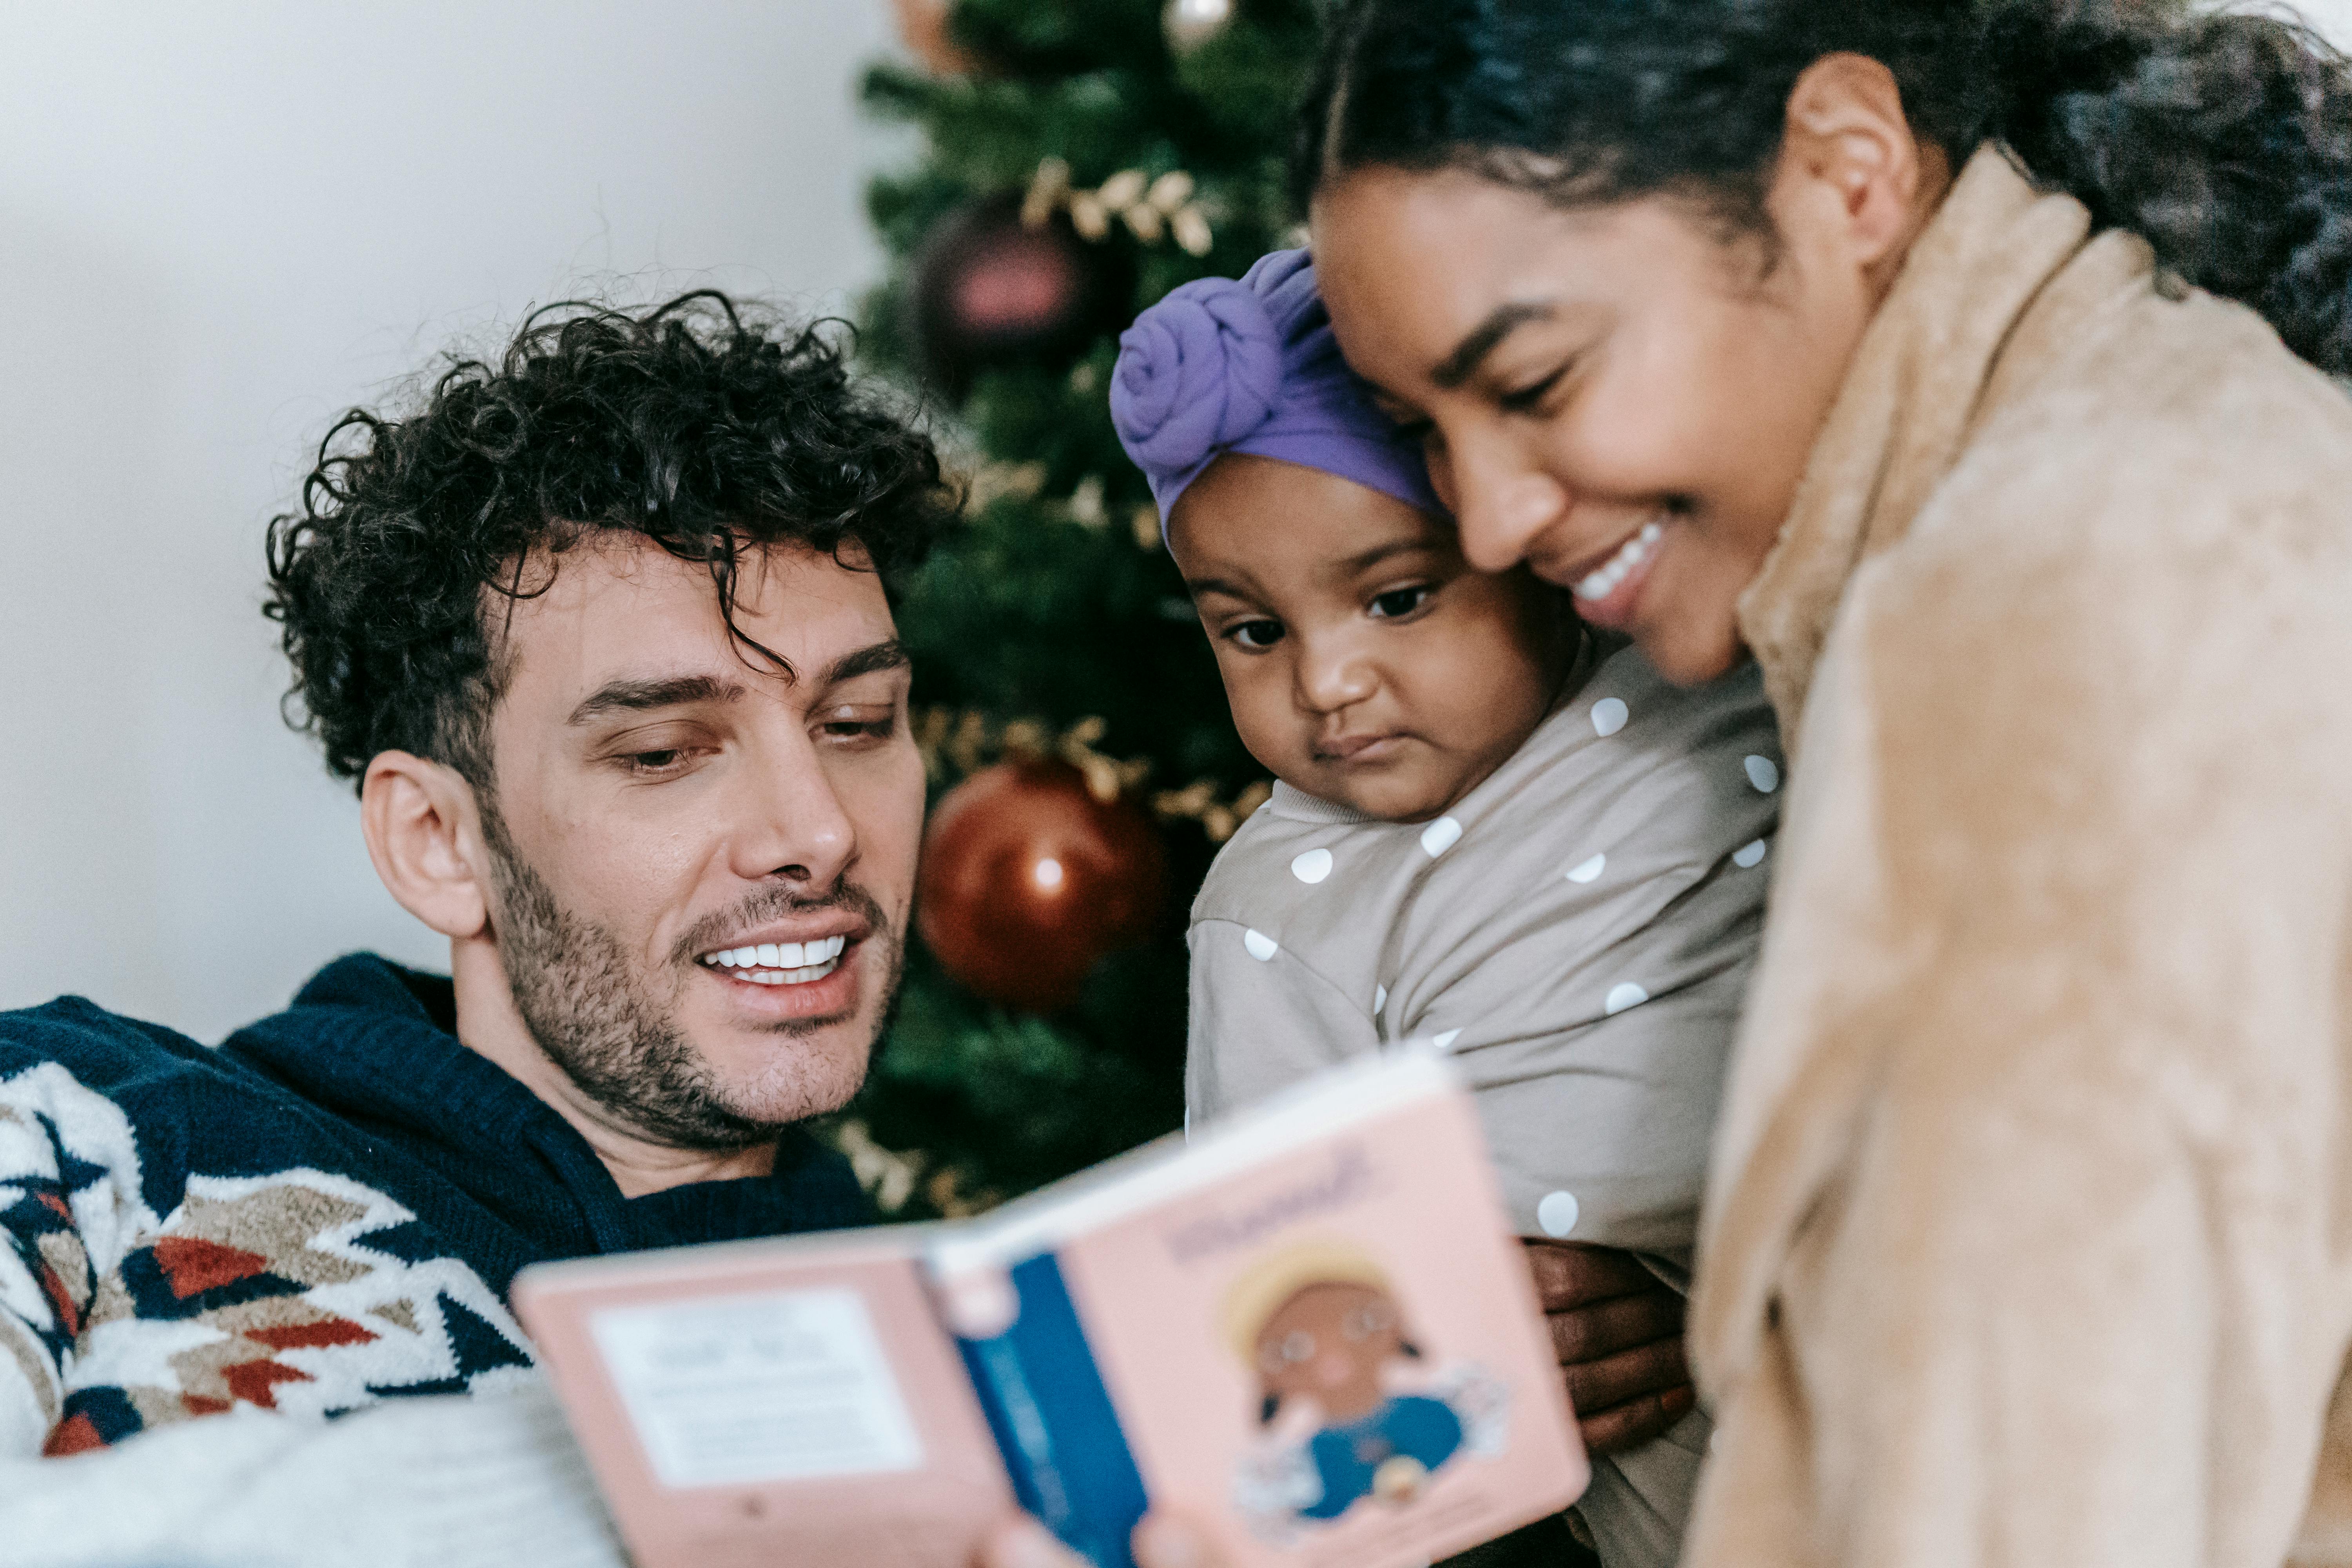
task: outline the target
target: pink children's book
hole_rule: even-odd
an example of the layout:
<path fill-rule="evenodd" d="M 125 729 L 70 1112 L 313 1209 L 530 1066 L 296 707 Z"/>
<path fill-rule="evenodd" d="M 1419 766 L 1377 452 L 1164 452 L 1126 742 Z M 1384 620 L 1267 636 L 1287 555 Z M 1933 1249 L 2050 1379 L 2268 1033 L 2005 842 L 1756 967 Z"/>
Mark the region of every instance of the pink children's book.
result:
<path fill-rule="evenodd" d="M 966 1568 L 988 1528 L 1024 1507 L 1100 1568 L 1130 1568 L 1128 1534 L 1147 1510 L 1167 1507 L 1213 1532 L 1234 1568 L 1414 1568 L 1564 1509 L 1589 1477 L 1517 1242 L 1502 1209 L 1469 1099 L 1441 1058 L 1410 1050 L 1337 1070 L 1190 1140 L 1150 1145 L 970 1222 L 870 1230 L 541 1266 L 520 1277 L 515 1301 L 543 1354 L 639 1568 L 789 1563 Z"/>

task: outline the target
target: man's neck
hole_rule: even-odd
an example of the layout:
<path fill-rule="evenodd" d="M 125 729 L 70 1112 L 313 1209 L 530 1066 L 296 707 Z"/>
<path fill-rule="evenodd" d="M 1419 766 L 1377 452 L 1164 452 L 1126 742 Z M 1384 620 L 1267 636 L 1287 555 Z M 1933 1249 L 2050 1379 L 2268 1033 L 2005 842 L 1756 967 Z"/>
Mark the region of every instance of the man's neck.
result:
<path fill-rule="evenodd" d="M 773 1170 L 777 1144 L 772 1141 L 732 1152 L 681 1149 L 648 1140 L 588 1096 L 541 1047 L 515 1006 L 510 987 L 494 948 L 484 942 L 457 942 L 451 954 L 459 1042 L 498 1065 L 557 1112 L 579 1132 L 603 1162 L 625 1198 L 634 1198 L 695 1183 L 769 1175 Z"/>

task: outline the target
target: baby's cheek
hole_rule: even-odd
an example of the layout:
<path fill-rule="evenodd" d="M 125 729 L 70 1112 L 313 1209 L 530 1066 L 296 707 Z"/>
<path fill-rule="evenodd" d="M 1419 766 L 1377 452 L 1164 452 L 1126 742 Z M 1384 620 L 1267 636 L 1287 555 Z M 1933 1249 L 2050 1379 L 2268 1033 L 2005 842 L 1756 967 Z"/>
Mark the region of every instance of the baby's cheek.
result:
<path fill-rule="evenodd" d="M 1295 779 L 1311 767 L 1312 733 L 1290 696 L 1287 678 L 1276 658 L 1243 659 L 1221 657 L 1221 668 L 1237 731 L 1245 748 L 1261 764 L 1279 776 Z"/>

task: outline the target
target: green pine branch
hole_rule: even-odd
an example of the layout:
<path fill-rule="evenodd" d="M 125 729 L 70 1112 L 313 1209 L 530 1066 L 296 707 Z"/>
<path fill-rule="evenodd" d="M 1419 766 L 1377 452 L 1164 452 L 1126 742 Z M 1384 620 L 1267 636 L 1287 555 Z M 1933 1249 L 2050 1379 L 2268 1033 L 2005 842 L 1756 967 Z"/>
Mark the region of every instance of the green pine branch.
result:
<path fill-rule="evenodd" d="M 1076 187 L 1090 190 L 1122 171 L 1190 174 L 1214 241 L 1204 257 L 1188 254 L 1167 234 L 1150 243 L 1117 222 L 1100 244 L 1118 248 L 1136 279 L 1134 311 L 1198 276 L 1237 275 L 1291 232 L 1284 178 L 1291 116 L 1314 40 L 1309 0 L 1242 0 L 1234 24 L 1180 59 L 1161 35 L 1161 0 L 958 0 L 950 32 L 983 70 L 945 80 L 892 63 L 870 68 L 860 89 L 868 113 L 920 129 L 926 148 L 919 163 L 872 181 L 866 209 L 893 265 L 860 310 L 860 354 L 872 369 L 915 386 L 910 270 L 936 226 L 977 199 L 1025 191 L 1046 158 L 1065 160 Z M 925 395 L 963 466 L 1024 473 L 1029 480 L 979 505 L 901 596 L 899 624 L 917 662 L 916 703 L 1040 722 L 1059 732 L 1091 716 L 1106 721 L 1103 752 L 1151 763 L 1153 787 L 1177 788 L 1207 778 L 1230 794 L 1263 775 L 1235 737 L 1210 651 L 1165 552 L 1138 543 L 1135 518 L 1150 493 L 1118 446 L 1106 406 L 1116 335 L 1108 333 L 1066 364 L 1004 366 L 978 374 L 960 407 Z M 905 1218 L 957 1211 L 1013 1194 L 1173 1128 L 1181 1114 L 1185 995 L 1184 910 L 1216 847 L 1181 823 L 1166 832 L 1171 899 L 1152 942 L 1099 964 L 1076 1007 L 1051 1019 L 1018 1016 L 961 990 L 921 951 L 911 952 L 900 1007 L 844 1136 Z"/>

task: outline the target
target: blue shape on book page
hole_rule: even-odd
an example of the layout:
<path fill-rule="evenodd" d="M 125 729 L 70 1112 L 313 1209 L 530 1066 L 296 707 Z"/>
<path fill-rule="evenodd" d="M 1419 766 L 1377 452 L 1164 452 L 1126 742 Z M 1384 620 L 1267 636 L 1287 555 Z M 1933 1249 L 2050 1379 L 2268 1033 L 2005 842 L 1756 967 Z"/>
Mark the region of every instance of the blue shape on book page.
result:
<path fill-rule="evenodd" d="M 656 1478 L 672 1489 L 911 1471 L 923 1463 L 921 1441 L 861 1295 L 836 1286 L 602 1310 L 591 1315 L 590 1329 Z"/>
<path fill-rule="evenodd" d="M 1024 1260 L 1009 1271 L 1020 1309 L 1010 1327 L 993 1338 L 959 1340 L 961 1351 L 1021 1502 L 1070 1546 L 1101 1568 L 1133 1568 L 1129 1537 L 1149 1506 L 1144 1484 L 1054 1254 L 1047 1253 Z"/>

